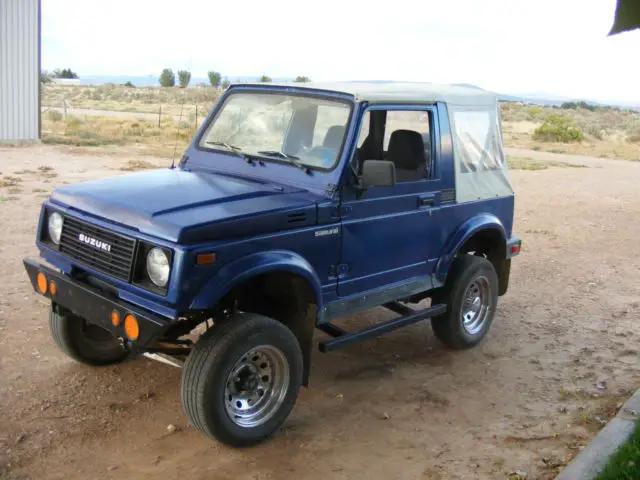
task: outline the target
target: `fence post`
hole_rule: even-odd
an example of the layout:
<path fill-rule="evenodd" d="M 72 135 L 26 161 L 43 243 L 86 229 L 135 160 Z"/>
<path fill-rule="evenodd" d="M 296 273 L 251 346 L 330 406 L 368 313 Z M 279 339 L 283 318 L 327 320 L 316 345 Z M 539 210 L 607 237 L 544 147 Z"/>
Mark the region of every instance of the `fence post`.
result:
<path fill-rule="evenodd" d="M 199 127 L 198 126 L 198 105 L 196 105 L 195 116 L 195 128 Z"/>
<path fill-rule="evenodd" d="M 161 113 L 162 107 L 160 104 L 159 108 L 158 125 L 159 128 L 161 125 Z"/>

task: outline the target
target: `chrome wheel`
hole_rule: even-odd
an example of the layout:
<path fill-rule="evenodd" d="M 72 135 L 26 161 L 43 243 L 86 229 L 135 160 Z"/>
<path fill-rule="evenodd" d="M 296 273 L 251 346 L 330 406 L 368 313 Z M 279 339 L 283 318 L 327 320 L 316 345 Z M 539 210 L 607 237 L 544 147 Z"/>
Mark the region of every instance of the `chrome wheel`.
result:
<path fill-rule="evenodd" d="M 464 295 L 464 299 L 461 312 L 463 327 L 468 334 L 475 335 L 481 331 L 489 317 L 490 307 L 490 284 L 488 278 L 484 276 L 479 276 L 469 285 Z"/>
<path fill-rule="evenodd" d="M 225 410 L 232 422 L 241 427 L 255 427 L 268 421 L 278 410 L 285 398 L 290 382 L 290 370 L 288 361 L 282 351 L 274 346 L 264 345 L 252 349 L 244 355 L 233 367 L 225 385 Z"/>

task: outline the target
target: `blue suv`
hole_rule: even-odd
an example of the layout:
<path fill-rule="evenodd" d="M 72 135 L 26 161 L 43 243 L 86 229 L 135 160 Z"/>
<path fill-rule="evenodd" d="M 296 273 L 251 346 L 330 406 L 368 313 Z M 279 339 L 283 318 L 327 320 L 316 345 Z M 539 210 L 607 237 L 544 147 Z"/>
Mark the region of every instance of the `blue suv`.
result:
<path fill-rule="evenodd" d="M 393 83 L 293 84 L 238 84 L 227 88 L 175 167 L 62 186 L 43 204 L 36 232 L 40 258 L 23 260 L 35 291 L 51 302 L 49 325 L 54 341 L 71 358 L 89 365 L 110 365 L 141 354 L 183 368 L 182 403 L 190 422 L 203 434 L 235 447 L 255 444 L 271 436 L 289 416 L 302 386 L 308 386 L 314 330 L 329 334 L 318 346 L 324 353 L 430 318 L 435 336 L 451 349 L 473 347 L 486 336 L 495 314 L 498 298 L 507 292 L 512 258 L 520 252 L 521 240 L 513 235 L 514 198 L 503 150 L 499 105 L 493 93 L 452 85 Z M 380 306 L 398 314 L 394 319 L 349 333 L 334 323 L 335 319 Z"/>

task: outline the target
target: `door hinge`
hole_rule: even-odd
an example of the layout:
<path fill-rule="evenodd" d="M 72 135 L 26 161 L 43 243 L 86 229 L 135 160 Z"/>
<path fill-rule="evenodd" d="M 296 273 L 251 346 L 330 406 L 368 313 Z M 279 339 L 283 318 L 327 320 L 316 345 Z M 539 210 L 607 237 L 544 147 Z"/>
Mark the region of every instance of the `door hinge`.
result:
<path fill-rule="evenodd" d="M 341 210 L 343 215 L 348 215 L 352 213 L 353 209 L 354 208 L 350 205 L 343 205 Z"/>
<path fill-rule="evenodd" d="M 334 194 L 335 195 L 337 188 L 336 184 L 330 183 L 326 185 L 325 190 L 325 194 L 330 197 L 333 198 Z"/>
<path fill-rule="evenodd" d="M 337 267 L 338 276 L 339 278 L 344 276 L 347 275 L 350 269 L 348 264 L 339 264 Z"/>

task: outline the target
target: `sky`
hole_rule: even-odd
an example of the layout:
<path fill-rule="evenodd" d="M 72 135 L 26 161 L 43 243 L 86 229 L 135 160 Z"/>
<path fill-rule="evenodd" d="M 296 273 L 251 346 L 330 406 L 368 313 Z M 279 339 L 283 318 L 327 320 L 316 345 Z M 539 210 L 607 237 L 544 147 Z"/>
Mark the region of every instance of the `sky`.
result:
<path fill-rule="evenodd" d="M 266 74 L 272 77 L 308 76 L 313 80 L 384 80 L 471 83 L 502 94 L 546 92 L 557 95 L 606 101 L 640 101 L 639 65 L 640 30 L 607 37 L 615 11 L 615 0 L 584 1 L 580 0 L 394 0 L 377 4 L 371 0 L 272 1 L 153 0 L 42 0 L 42 69 L 70 68 L 80 75 L 159 75 L 163 68 L 191 70 L 193 77 L 205 77 L 208 70 L 217 70 L 232 80 L 237 76 Z"/>

